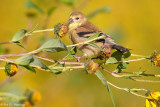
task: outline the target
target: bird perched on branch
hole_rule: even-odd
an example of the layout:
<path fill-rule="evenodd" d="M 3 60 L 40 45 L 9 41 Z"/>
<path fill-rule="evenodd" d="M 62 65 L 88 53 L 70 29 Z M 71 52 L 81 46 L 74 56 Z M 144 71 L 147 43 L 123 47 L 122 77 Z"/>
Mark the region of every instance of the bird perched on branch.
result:
<path fill-rule="evenodd" d="M 70 16 L 68 22 L 69 34 L 71 41 L 72 39 L 73 44 L 76 44 L 87 41 L 88 38 L 93 35 L 99 32 L 99 37 L 103 35 L 105 35 L 105 38 L 94 40 L 93 43 L 100 47 L 103 51 L 105 53 L 110 57 L 111 53 L 111 49 L 115 49 L 121 52 L 126 52 L 130 51 L 126 48 L 115 43 L 113 39 L 108 35 L 103 33 L 100 29 L 93 24 L 87 20 L 87 18 L 83 13 L 79 12 L 72 12 Z M 81 44 L 76 47 L 84 53 L 84 56 L 91 58 L 99 56 L 103 52 L 98 48 L 89 44 Z"/>

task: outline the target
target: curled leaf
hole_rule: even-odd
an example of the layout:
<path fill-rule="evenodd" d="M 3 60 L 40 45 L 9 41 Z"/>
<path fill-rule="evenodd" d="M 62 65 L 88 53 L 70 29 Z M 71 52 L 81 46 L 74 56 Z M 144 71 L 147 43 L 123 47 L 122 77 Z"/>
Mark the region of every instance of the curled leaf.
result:
<path fill-rule="evenodd" d="M 26 48 L 22 45 L 24 44 L 22 44 L 18 41 L 14 41 L 13 43 L 25 49 Z"/>

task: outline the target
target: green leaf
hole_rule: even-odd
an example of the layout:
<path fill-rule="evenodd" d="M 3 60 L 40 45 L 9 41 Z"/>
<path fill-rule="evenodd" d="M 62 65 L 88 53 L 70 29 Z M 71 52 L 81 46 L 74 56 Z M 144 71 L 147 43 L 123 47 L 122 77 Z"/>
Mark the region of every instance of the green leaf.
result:
<path fill-rule="evenodd" d="M 88 44 L 99 49 L 99 50 L 103 51 L 102 48 L 99 47 L 99 46 L 92 42 L 88 42 L 90 43 L 86 43 Z"/>
<path fill-rule="evenodd" d="M 31 72 L 36 73 L 36 71 L 33 67 L 29 66 L 23 65 L 23 67 L 30 71 L 33 71 Z"/>
<path fill-rule="evenodd" d="M 63 72 L 62 70 L 56 69 L 51 69 L 49 70 L 55 74 L 59 74 Z"/>
<path fill-rule="evenodd" d="M 126 63 L 121 63 L 117 66 L 116 71 L 116 72 L 121 73 L 119 72 L 123 71 L 128 67 L 129 63 L 130 62 L 124 62 Z"/>
<path fill-rule="evenodd" d="M 117 60 L 121 60 L 122 58 L 126 58 L 130 57 L 131 53 L 129 51 L 125 52 L 124 53 L 119 51 L 115 51 L 111 56 L 111 57 L 115 57 Z"/>
<path fill-rule="evenodd" d="M 48 9 L 48 16 L 49 16 L 53 13 L 56 8 L 57 7 L 52 7 Z"/>
<path fill-rule="evenodd" d="M 24 44 L 22 44 L 18 41 L 13 41 L 15 42 L 11 42 L 25 49 L 26 48 L 22 45 Z"/>
<path fill-rule="evenodd" d="M 117 61 L 121 61 L 125 59 L 123 58 L 127 58 L 132 54 L 129 52 L 124 53 L 117 51 L 116 50 L 106 62 L 107 63 L 112 63 L 113 64 L 119 62 Z"/>
<path fill-rule="evenodd" d="M 75 55 L 77 52 L 77 47 L 75 46 L 73 47 L 72 48 L 70 52 L 71 55 Z"/>
<path fill-rule="evenodd" d="M 28 0 L 25 2 L 25 6 L 28 8 L 33 8 L 37 10 L 38 12 L 43 13 L 43 11 L 40 7 L 35 4 L 30 0 Z"/>
<path fill-rule="evenodd" d="M 33 56 L 29 55 L 25 55 L 21 57 L 15 60 L 15 61 L 17 64 L 25 66 L 26 64 L 26 66 L 30 64 L 32 61 L 33 63 Z"/>
<path fill-rule="evenodd" d="M 74 56 L 77 52 L 77 48 L 75 46 L 73 47 L 72 48 L 69 52 L 68 55 L 63 59 L 74 59 L 75 57 Z"/>
<path fill-rule="evenodd" d="M 29 64 L 31 65 L 38 66 L 42 68 L 43 69 L 48 69 L 48 67 L 38 59 L 35 57 L 33 57 L 33 61 Z"/>
<path fill-rule="evenodd" d="M 88 38 L 87 40 L 92 40 L 96 38 L 100 35 L 100 32 L 96 33 Z"/>
<path fill-rule="evenodd" d="M 111 57 L 105 62 L 107 63 L 114 64 L 118 62 L 116 58 L 112 57 Z"/>
<path fill-rule="evenodd" d="M 19 30 L 13 37 L 11 41 L 14 41 L 12 42 L 17 41 L 18 41 L 22 39 L 22 37 L 23 39 L 27 31 L 28 30 L 23 29 L 21 30 Z"/>
<path fill-rule="evenodd" d="M 112 92 L 109 86 L 108 85 L 108 84 L 105 78 L 102 73 L 98 70 L 97 70 L 95 74 L 96 74 L 96 75 L 101 81 L 104 86 L 105 84 L 105 86 L 107 89 L 111 97 L 112 102 L 114 107 L 115 107 L 115 104 Z"/>
<path fill-rule="evenodd" d="M 66 4 L 71 5 L 76 1 L 74 0 L 60 0 L 61 2 Z"/>
<path fill-rule="evenodd" d="M 111 9 L 110 8 L 109 6 L 105 6 L 105 7 L 99 9 L 93 12 L 86 17 L 88 18 L 92 18 L 98 14 L 101 13 L 109 13 Z"/>
<path fill-rule="evenodd" d="M 26 55 L 24 56 L 23 56 L 15 60 L 16 63 L 22 66 L 27 66 L 34 65 L 36 67 L 40 67 L 44 69 L 48 69 L 49 68 L 38 59 L 34 57 L 31 55 Z"/>
<path fill-rule="evenodd" d="M 61 51 L 68 50 L 66 46 L 61 40 L 57 39 L 53 39 L 49 40 L 43 44 L 40 48 L 35 51 L 38 52 L 43 51 L 46 52 L 57 52 Z"/>

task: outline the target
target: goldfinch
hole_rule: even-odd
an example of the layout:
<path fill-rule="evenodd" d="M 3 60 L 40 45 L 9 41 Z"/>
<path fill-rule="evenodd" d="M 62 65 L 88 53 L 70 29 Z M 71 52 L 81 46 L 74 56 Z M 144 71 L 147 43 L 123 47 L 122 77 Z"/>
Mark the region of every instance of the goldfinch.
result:
<path fill-rule="evenodd" d="M 110 57 L 109 55 L 111 55 L 111 49 L 115 49 L 121 52 L 124 52 L 129 51 L 128 49 L 115 43 L 113 39 L 108 35 L 104 34 L 100 29 L 93 24 L 87 20 L 87 18 L 83 13 L 79 12 L 72 12 L 70 16 L 68 22 L 69 35 L 71 40 L 73 43 L 74 44 L 80 43 L 86 41 L 87 41 L 88 38 L 96 33 L 98 33 L 99 31 L 100 35 L 99 36 L 103 35 L 107 36 L 103 39 L 99 39 L 94 41 L 95 44 L 104 50 L 104 54 L 105 53 Z M 91 58 L 97 57 L 101 55 L 102 51 L 96 47 L 92 46 L 88 44 L 84 44 L 82 45 L 78 45 L 77 48 L 84 53 L 84 56 Z"/>

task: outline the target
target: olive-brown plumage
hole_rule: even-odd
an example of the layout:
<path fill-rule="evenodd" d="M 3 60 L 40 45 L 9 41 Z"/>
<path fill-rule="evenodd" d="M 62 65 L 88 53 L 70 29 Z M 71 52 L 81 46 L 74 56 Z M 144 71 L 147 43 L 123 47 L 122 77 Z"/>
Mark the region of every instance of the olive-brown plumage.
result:
<path fill-rule="evenodd" d="M 100 32 L 100 34 L 99 36 L 103 35 L 107 36 L 103 39 L 95 40 L 94 43 L 104 50 L 107 54 L 109 54 L 111 53 L 111 49 L 117 49 L 119 51 L 123 52 L 128 51 L 128 49 L 115 43 L 113 39 L 108 35 L 104 34 L 100 29 L 93 24 L 87 20 L 87 18 L 83 13 L 79 12 L 72 12 L 68 21 L 69 33 L 70 38 L 74 44 L 80 43 L 86 41 L 88 38 L 96 33 Z M 79 45 L 77 46 L 79 50 L 81 50 L 86 56 L 91 57 L 96 57 L 100 55 L 101 54 L 101 50 L 97 48 L 87 44 L 83 44 L 85 45 Z"/>

